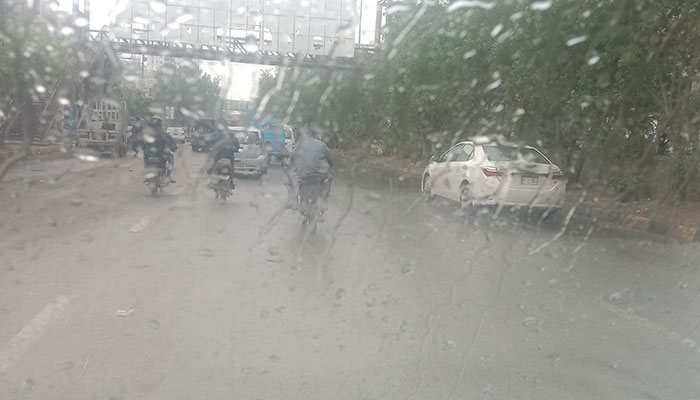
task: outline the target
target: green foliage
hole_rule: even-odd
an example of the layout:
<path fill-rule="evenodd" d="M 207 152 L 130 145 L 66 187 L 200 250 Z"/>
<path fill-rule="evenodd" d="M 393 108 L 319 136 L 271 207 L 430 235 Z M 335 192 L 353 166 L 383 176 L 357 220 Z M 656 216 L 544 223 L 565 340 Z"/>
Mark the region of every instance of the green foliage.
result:
<path fill-rule="evenodd" d="M 75 85 L 82 79 L 76 72 L 83 69 L 83 59 L 76 49 L 74 34 L 66 35 L 58 33 L 67 22 L 52 14 L 41 18 L 31 10 L 19 5 L 20 1 L 6 4 L 8 15 L 2 15 L 3 23 L 0 27 L 0 113 L 7 117 L 19 111 L 27 102 L 36 101 L 55 93 L 54 99 L 63 98 L 70 98 Z"/>
<path fill-rule="evenodd" d="M 145 118 L 151 117 L 153 113 L 151 110 L 153 102 L 152 98 L 147 96 L 143 91 L 137 88 L 128 86 L 120 86 L 114 89 L 114 97 L 119 100 L 126 102 L 129 115 Z"/>
<path fill-rule="evenodd" d="M 192 118 L 215 118 L 217 114 L 217 107 L 220 97 L 221 87 L 220 78 L 215 78 L 203 72 L 197 63 L 185 63 L 179 66 L 167 64 L 162 67 L 157 76 L 157 82 L 154 88 L 153 95 L 154 104 L 163 107 L 170 106 L 175 107 L 175 120 L 180 123 L 185 123 Z"/>
<path fill-rule="evenodd" d="M 344 146 L 370 142 L 380 145 L 386 152 L 424 160 L 454 142 L 476 135 L 501 135 L 544 148 L 576 180 L 584 165 L 591 169 L 582 176 L 608 184 L 633 199 L 659 192 L 679 175 L 684 181 L 673 183 L 668 189 L 691 194 L 698 160 L 695 154 L 700 126 L 700 4 L 687 0 L 624 0 L 604 3 L 597 0 L 556 0 L 545 10 L 532 9 L 530 1 L 511 0 L 499 2 L 492 9 L 447 7 L 423 2 L 389 15 L 385 48 L 364 72 L 283 70 L 273 84 L 270 75 L 261 78 L 259 101 L 269 94 L 264 111 L 297 123 L 317 123 L 325 127 L 334 145 Z M 676 151 L 667 159 L 656 155 L 656 139 L 664 133 L 673 141 Z M 647 129 L 656 132 L 652 140 L 643 137 Z"/>

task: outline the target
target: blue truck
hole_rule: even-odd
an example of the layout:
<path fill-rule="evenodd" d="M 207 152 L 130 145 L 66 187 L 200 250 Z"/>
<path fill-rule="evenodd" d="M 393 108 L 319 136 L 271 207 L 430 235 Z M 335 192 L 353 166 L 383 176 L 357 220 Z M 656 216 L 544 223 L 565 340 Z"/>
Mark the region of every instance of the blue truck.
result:
<path fill-rule="evenodd" d="M 290 127 L 285 125 L 278 119 L 263 119 L 257 121 L 256 125 L 262 134 L 264 145 L 267 152 L 269 161 L 275 160 L 281 163 L 285 163 L 291 154 L 293 147 L 294 135 Z"/>

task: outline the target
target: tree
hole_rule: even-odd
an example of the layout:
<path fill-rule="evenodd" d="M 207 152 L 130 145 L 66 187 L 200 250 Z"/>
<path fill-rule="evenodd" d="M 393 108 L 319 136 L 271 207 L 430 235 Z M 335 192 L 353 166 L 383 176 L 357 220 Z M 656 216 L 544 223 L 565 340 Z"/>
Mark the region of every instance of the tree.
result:
<path fill-rule="evenodd" d="M 193 118 L 215 118 L 217 114 L 217 107 L 220 97 L 221 87 L 220 80 L 202 72 L 198 64 L 194 63 L 186 63 L 178 66 L 171 64 L 164 65 L 158 73 L 157 82 L 154 88 L 154 105 L 164 106 L 173 106 L 175 110 L 175 120 L 179 123 L 184 123 Z"/>
<path fill-rule="evenodd" d="M 130 116 L 135 116 L 143 118 L 149 118 L 154 113 L 151 111 L 152 107 L 153 99 L 137 88 L 122 85 L 115 88 L 114 93 L 114 97 L 119 100 L 126 102 L 127 108 Z"/>
<path fill-rule="evenodd" d="M 40 132 L 30 132 L 30 127 L 35 123 L 31 119 L 38 116 L 30 115 L 29 104 L 33 102 L 50 101 L 49 106 L 55 106 L 59 100 L 70 98 L 74 86 L 82 79 L 76 72 L 83 69 L 84 55 L 76 53 L 75 34 L 62 35 L 56 32 L 69 23 L 58 16 L 38 16 L 37 11 L 26 6 L 20 2 L 11 2 L 6 5 L 8 14 L 2 16 L 4 22 L 0 31 L 0 112 L 6 117 L 8 122 L 0 133 L 0 143 L 14 122 L 22 126 L 22 130 L 25 135 L 25 151 L 28 151 L 29 137 Z"/>
<path fill-rule="evenodd" d="M 362 73 L 289 70 L 279 74 L 272 89 L 259 94 L 276 93 L 266 102 L 266 110 L 304 123 L 314 121 L 328 127 L 339 125 L 334 142 L 345 145 L 370 140 L 380 143 L 386 152 L 423 160 L 459 140 L 478 135 L 503 135 L 514 141 L 541 146 L 567 171 L 572 182 L 581 177 L 615 188 L 625 198 L 638 198 L 666 191 L 681 195 L 700 190 L 698 135 L 700 123 L 700 3 L 688 0 L 623 0 L 615 2 L 592 0 L 563 0 L 543 2 L 534 8 L 532 1 L 506 0 L 497 3 L 455 2 L 447 6 L 430 2 L 404 3 L 388 16 L 385 48 Z M 647 131 L 670 139 L 677 154 L 666 157 L 657 154 L 657 139 L 648 139 Z"/>

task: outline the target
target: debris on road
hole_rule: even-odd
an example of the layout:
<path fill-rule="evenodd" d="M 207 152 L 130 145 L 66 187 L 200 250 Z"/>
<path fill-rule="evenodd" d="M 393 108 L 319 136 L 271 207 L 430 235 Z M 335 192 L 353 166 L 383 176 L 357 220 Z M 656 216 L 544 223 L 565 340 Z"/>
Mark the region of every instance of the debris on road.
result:
<path fill-rule="evenodd" d="M 116 315 L 119 316 L 129 316 L 133 314 L 135 310 L 133 309 L 119 309 L 116 311 Z"/>

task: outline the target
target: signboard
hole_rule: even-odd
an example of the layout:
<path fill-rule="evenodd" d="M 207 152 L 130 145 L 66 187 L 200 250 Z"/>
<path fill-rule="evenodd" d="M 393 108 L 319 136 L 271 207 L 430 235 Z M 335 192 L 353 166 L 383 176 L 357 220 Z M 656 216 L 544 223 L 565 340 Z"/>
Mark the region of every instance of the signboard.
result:
<path fill-rule="evenodd" d="M 170 0 L 166 1 L 130 0 L 125 10 L 116 17 L 116 27 L 111 30 L 116 37 L 167 41 L 180 43 L 214 45 L 225 45 L 235 39 L 244 40 L 250 51 L 262 50 L 348 57 L 353 57 L 356 19 L 356 0 Z"/>

